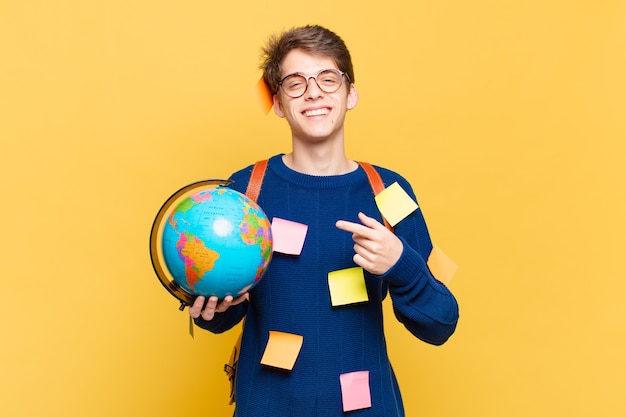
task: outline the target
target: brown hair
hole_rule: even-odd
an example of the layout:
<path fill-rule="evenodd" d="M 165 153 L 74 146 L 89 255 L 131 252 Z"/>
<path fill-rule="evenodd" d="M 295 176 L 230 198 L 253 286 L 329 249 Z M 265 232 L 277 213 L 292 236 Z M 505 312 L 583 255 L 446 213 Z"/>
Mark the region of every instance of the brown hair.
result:
<path fill-rule="evenodd" d="M 335 33 L 318 25 L 307 25 L 300 27 L 293 28 L 278 35 L 271 36 L 262 51 L 262 63 L 260 67 L 263 71 L 263 77 L 265 82 L 273 95 L 278 93 L 281 72 L 280 65 L 287 54 L 294 49 L 299 49 L 315 55 L 327 56 L 333 59 L 340 70 L 347 74 L 349 83 L 353 83 L 355 79 L 350 53 L 343 40 Z"/>

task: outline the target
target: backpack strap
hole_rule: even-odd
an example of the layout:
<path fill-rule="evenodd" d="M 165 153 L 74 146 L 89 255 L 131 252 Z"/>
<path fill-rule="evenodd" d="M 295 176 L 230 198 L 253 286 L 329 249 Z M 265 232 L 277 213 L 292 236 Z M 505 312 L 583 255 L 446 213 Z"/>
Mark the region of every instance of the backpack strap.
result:
<path fill-rule="evenodd" d="M 242 320 L 242 330 L 239 335 L 227 364 L 224 365 L 224 371 L 227 375 L 230 385 L 229 404 L 232 404 L 236 402 L 235 392 L 236 384 L 236 370 L 239 358 L 241 344 L 243 331 L 243 326 L 245 326 L 246 317 L 244 316 Z M 253 167 L 249 181 L 246 190 L 245 195 L 256 203 L 259 196 L 263 180 L 267 166 L 269 160 L 262 160 L 256 162 Z"/>
<path fill-rule="evenodd" d="M 375 196 L 384 190 L 385 186 L 379 173 L 370 163 L 359 161 L 357 161 L 359 165 L 363 168 L 367 176 Z M 386 228 L 392 232 L 394 232 L 393 228 L 383 216 L 384 225 L 385 223 Z"/>
<path fill-rule="evenodd" d="M 261 187 L 267 166 L 269 160 L 262 160 L 255 163 L 253 167 L 252 171 L 247 188 L 245 193 L 252 201 L 257 202 L 258 197 L 260 193 Z"/>

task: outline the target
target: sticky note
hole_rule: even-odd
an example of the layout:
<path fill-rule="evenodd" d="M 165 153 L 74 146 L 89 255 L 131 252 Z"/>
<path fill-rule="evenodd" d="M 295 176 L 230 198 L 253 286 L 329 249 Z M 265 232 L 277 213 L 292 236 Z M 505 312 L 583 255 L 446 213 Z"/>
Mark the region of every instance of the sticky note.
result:
<path fill-rule="evenodd" d="M 427 262 L 427 266 L 435 278 L 447 285 L 451 280 L 458 268 L 457 264 L 450 258 L 437 246 L 433 246 Z"/>
<path fill-rule="evenodd" d="M 274 217 L 272 220 L 271 228 L 273 240 L 273 251 L 290 255 L 300 255 L 302 250 L 308 229 L 307 225 L 287 220 Z"/>
<path fill-rule="evenodd" d="M 273 98 L 270 90 L 263 78 L 262 75 L 257 83 L 254 91 L 257 98 L 262 109 L 265 114 L 269 113 L 273 105 Z"/>
<path fill-rule="evenodd" d="M 346 269 L 334 271 L 328 273 L 328 281 L 330 292 L 332 306 L 337 306 L 361 302 L 368 301 L 368 296 L 362 267 L 354 267 Z"/>
<path fill-rule="evenodd" d="M 369 371 L 358 371 L 340 375 L 340 380 L 342 396 L 343 410 L 345 412 L 372 407 L 371 406 L 371 397 L 369 383 Z"/>
<path fill-rule="evenodd" d="M 418 208 L 417 204 L 396 181 L 374 197 L 376 202 L 376 203 L 381 213 L 391 226 L 394 226 Z"/>
<path fill-rule="evenodd" d="M 269 331 L 269 339 L 264 352 L 261 362 L 262 364 L 282 369 L 291 370 L 295 364 L 303 343 L 303 336 L 276 331 Z"/>

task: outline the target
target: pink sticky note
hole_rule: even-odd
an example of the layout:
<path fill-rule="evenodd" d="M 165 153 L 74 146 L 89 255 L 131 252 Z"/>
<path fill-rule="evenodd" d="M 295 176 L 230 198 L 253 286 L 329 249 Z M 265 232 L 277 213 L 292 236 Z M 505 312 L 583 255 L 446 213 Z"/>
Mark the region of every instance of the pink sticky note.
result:
<path fill-rule="evenodd" d="M 300 255 L 303 247 L 306 235 L 308 230 L 308 226 L 300 223 L 274 217 L 272 221 L 271 228 L 273 240 L 273 251 L 290 255 Z"/>
<path fill-rule="evenodd" d="M 371 408 L 371 399 L 369 383 L 369 371 L 358 371 L 340 375 L 340 379 L 342 395 L 343 409 L 344 412 L 367 408 Z"/>

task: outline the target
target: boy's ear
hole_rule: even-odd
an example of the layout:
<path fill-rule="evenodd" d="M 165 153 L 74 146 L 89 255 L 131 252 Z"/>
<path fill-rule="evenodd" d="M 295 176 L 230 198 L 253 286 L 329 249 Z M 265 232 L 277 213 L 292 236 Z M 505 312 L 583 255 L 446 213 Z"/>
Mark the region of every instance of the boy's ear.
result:
<path fill-rule="evenodd" d="M 277 116 L 282 118 L 286 116 L 285 115 L 283 111 L 281 102 L 276 93 L 274 96 L 273 94 L 273 107 L 274 111 Z"/>
<path fill-rule="evenodd" d="M 348 110 L 352 110 L 356 105 L 358 102 L 359 96 L 358 98 L 358 93 L 354 84 L 351 84 L 349 90 L 347 99 L 346 106 Z"/>

